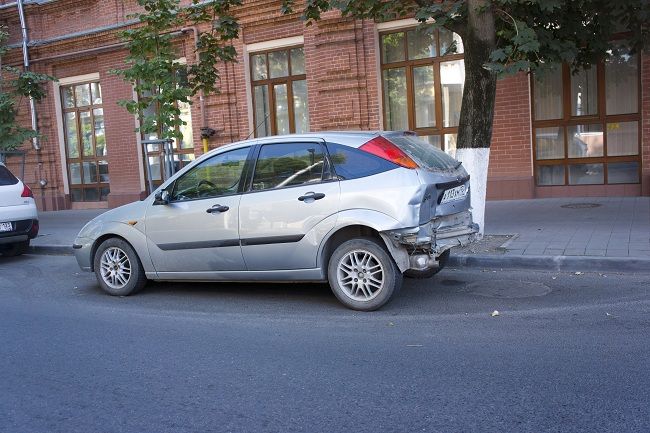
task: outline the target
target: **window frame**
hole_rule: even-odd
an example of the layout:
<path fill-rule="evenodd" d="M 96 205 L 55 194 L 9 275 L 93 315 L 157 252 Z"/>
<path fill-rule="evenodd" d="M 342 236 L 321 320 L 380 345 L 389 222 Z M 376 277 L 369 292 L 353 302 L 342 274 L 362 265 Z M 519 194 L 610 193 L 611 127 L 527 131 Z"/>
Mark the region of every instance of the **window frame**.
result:
<path fill-rule="evenodd" d="M 303 49 L 303 57 L 305 59 L 304 44 L 295 45 L 272 48 L 248 53 L 249 61 L 249 68 L 251 100 L 252 104 L 251 109 L 253 118 L 254 138 L 263 138 L 267 136 L 258 137 L 258 127 L 261 123 L 261 119 L 257 119 L 256 109 L 255 87 L 260 86 L 267 85 L 269 102 L 269 114 L 268 118 L 270 126 L 270 136 L 278 135 L 274 86 L 280 84 L 286 84 L 287 88 L 287 92 L 289 127 L 289 133 L 295 133 L 295 118 L 293 92 L 293 82 L 298 81 L 307 81 L 306 66 L 306 61 L 304 74 L 292 74 L 291 55 L 291 50 L 298 48 Z M 268 57 L 269 53 L 278 52 L 286 51 L 288 60 L 287 64 L 289 75 L 282 77 L 270 78 Z M 253 57 L 258 55 L 263 55 L 266 57 L 267 79 L 254 80 L 254 66 Z M 307 108 L 309 110 L 308 100 L 306 100 Z"/>
<path fill-rule="evenodd" d="M 641 89 L 641 56 L 638 52 L 636 56 L 637 66 L 637 113 L 631 113 L 607 115 L 606 110 L 606 98 L 605 61 L 600 61 L 591 67 L 596 67 L 596 84 L 597 110 L 596 114 L 586 115 L 573 115 L 573 103 L 571 89 L 573 75 L 568 64 L 561 64 L 562 86 L 562 99 L 563 114 L 562 118 L 556 119 L 536 120 L 535 109 L 535 78 L 531 75 L 530 84 L 531 132 L 532 143 L 533 175 L 535 187 L 541 188 L 552 187 L 571 187 L 621 185 L 637 185 L 641 183 L 642 175 L 641 151 L 642 123 L 641 110 L 642 106 Z M 602 127 L 603 139 L 603 155 L 596 157 L 569 157 L 569 128 L 583 125 L 596 125 Z M 608 156 L 607 129 L 609 123 L 637 122 L 637 155 Z M 564 158 L 542 159 L 537 159 L 537 129 L 553 127 L 560 128 L 564 141 Z M 569 166 L 578 164 L 602 164 L 603 170 L 603 182 L 595 184 L 569 184 Z M 627 162 L 637 162 L 638 180 L 634 183 L 608 183 L 608 163 L 624 163 Z M 560 185 L 542 185 L 538 183 L 539 166 L 562 166 L 564 173 L 564 182 Z"/>
<path fill-rule="evenodd" d="M 94 110 L 99 109 L 104 110 L 104 92 L 101 88 L 101 80 L 96 78 L 67 82 L 58 86 L 61 115 L 61 122 L 63 133 L 63 152 L 65 156 L 65 167 L 68 183 L 70 200 L 75 203 L 106 203 L 110 192 L 110 168 L 108 174 L 109 182 L 101 182 L 98 161 L 105 161 L 108 168 L 109 164 L 108 155 L 97 157 L 97 138 L 95 134 L 95 117 Z M 92 127 L 92 144 L 93 156 L 84 156 L 83 150 L 80 112 L 87 112 L 90 117 L 90 123 Z M 80 155 L 76 158 L 70 158 L 69 151 L 66 114 L 75 112 L 75 122 L 77 141 L 76 147 Z M 89 85 L 90 99 L 90 104 L 81 107 L 77 103 L 76 86 Z M 93 162 L 97 168 L 96 182 L 85 184 L 83 162 Z M 70 164 L 80 164 L 81 184 L 72 184 Z M 64 89 L 72 88 L 74 107 L 65 107 Z M 101 90 L 101 97 L 102 101 L 99 105 L 94 103 L 92 84 L 97 84 Z M 97 189 L 98 193 L 97 200 L 86 200 L 85 189 Z M 81 189 L 81 200 L 73 200 L 72 189 Z M 105 187 L 109 190 L 102 201 L 102 191 Z M 106 117 L 103 111 L 104 125 L 104 135 L 106 135 Z M 108 152 L 108 143 L 105 143 L 106 152 Z"/>
<path fill-rule="evenodd" d="M 440 30 L 435 28 L 436 50 L 437 56 L 411 60 L 408 59 L 408 31 L 416 30 L 417 26 L 412 26 L 385 30 L 378 33 L 379 61 L 379 74 L 382 102 L 381 106 L 383 123 L 382 128 L 388 132 L 388 114 L 386 110 L 386 103 L 387 99 L 384 75 L 384 70 L 405 68 L 408 130 L 416 132 L 418 136 L 440 136 L 440 149 L 446 152 L 444 135 L 457 135 L 459 126 L 444 127 L 443 116 L 441 70 L 441 64 L 454 61 L 464 60 L 464 53 L 458 53 L 442 55 L 440 47 Z M 414 81 L 413 69 L 422 66 L 433 66 L 434 78 L 435 116 L 435 127 L 416 127 Z M 404 36 L 403 48 L 405 60 L 397 62 L 385 63 L 382 42 L 384 36 L 403 32 Z"/>

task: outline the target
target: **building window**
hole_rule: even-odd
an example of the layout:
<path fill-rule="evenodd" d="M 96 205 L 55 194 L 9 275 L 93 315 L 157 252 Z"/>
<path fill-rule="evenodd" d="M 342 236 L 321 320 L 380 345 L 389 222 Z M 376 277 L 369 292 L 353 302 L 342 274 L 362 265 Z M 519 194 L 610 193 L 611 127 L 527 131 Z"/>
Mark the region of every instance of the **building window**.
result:
<path fill-rule="evenodd" d="M 187 103 L 177 101 L 175 104 L 179 111 L 178 119 L 185 123 L 174 128 L 182 134 L 182 140 L 174 139 L 172 143 L 174 166 L 174 170 L 178 171 L 195 159 L 191 111 L 191 106 Z M 159 186 L 163 181 L 171 176 L 171 173 L 165 173 L 164 156 L 164 146 L 158 143 L 146 144 L 147 152 L 145 163 L 145 173 L 149 172 L 154 187 Z M 141 140 L 156 140 L 161 137 L 164 129 L 170 127 L 166 125 L 157 125 L 157 131 L 149 133 L 141 132 Z M 145 110 L 145 116 L 156 117 L 159 108 L 157 103 L 151 103 Z M 182 68 L 178 70 L 178 80 L 187 80 L 187 71 Z M 139 95 L 139 99 L 145 102 L 149 99 L 150 95 Z"/>
<path fill-rule="evenodd" d="M 91 82 L 71 85 L 61 86 L 61 95 L 68 176 L 71 202 L 89 202 L 106 201 L 109 193 L 109 177 L 107 157 L 107 149 L 102 102 L 101 86 L 99 82 Z"/>
<path fill-rule="evenodd" d="M 384 130 L 412 130 L 433 145 L 448 152 L 455 150 L 465 76 L 464 72 L 463 47 L 461 38 L 455 33 L 442 29 L 419 26 L 413 29 L 380 34 L 381 54 L 381 70 L 383 97 Z"/>
<path fill-rule="evenodd" d="M 250 59 L 255 137 L 296 133 L 301 133 L 309 131 L 309 121 L 307 89 L 304 52 L 303 47 L 293 47 L 251 54 Z"/>
<path fill-rule="evenodd" d="M 607 61 L 582 70 L 571 72 L 567 64 L 534 77 L 532 81 L 533 140 L 534 146 L 536 185 L 541 186 L 574 185 L 627 184 L 640 183 L 640 168 L 639 58 L 622 49 L 618 54 Z"/>

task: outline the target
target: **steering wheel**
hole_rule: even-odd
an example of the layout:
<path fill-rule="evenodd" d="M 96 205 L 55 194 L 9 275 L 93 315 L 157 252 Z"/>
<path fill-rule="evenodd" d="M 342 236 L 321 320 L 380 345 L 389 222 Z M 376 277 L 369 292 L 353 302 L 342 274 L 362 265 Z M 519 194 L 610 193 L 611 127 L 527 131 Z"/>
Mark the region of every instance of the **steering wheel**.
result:
<path fill-rule="evenodd" d="M 197 184 L 196 188 L 199 196 L 205 195 L 201 193 L 201 188 L 204 184 L 205 185 L 209 186 L 212 190 L 216 190 L 217 186 L 213 183 L 205 179 L 201 180 Z M 206 193 L 208 193 L 207 190 Z"/>

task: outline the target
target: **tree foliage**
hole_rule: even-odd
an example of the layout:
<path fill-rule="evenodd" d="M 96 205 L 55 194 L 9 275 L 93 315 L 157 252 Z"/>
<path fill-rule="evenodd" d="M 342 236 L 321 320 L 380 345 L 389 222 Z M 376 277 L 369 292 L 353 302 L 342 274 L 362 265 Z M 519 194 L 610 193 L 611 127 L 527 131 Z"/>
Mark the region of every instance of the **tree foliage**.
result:
<path fill-rule="evenodd" d="M 466 77 L 481 83 L 472 89 L 465 87 L 458 139 L 458 147 L 475 147 L 477 143 L 490 143 L 496 76 L 513 74 L 522 71 L 540 71 L 563 62 L 571 65 L 574 70 L 617 55 L 617 49 L 637 51 L 647 45 L 650 38 L 650 1 L 646 0 L 317 0 L 306 0 L 300 13 L 308 26 L 319 20 L 325 12 L 339 10 L 343 16 L 381 21 L 414 16 L 420 22 L 454 31 L 462 38 L 465 48 Z M 142 127 L 145 132 L 163 131 L 163 137 L 174 137 L 180 122 L 176 101 L 190 102 L 191 97 L 199 92 L 218 92 L 219 73 L 217 67 L 220 62 L 236 61 L 236 52 L 230 41 L 239 37 L 239 25 L 233 9 L 241 4 L 241 0 L 194 0 L 189 8 L 180 7 L 179 0 L 137 0 L 145 11 L 134 16 L 143 24 L 136 28 L 122 33 L 130 52 L 127 62 L 128 68 L 117 72 L 126 80 L 132 82 L 137 93 L 147 97 L 122 103 L 130 112 L 139 114 L 144 121 Z M 185 66 L 178 64 L 173 32 L 187 25 L 203 25 L 207 23 L 210 30 L 199 33 L 199 61 L 189 67 L 186 81 L 180 82 L 177 78 Z M 282 0 L 281 13 L 293 13 L 298 4 L 295 0 Z M 475 17 L 481 18 L 491 33 L 486 36 L 484 27 L 480 39 Z M 151 102 L 158 107 L 157 116 L 144 115 Z M 623 35 L 622 44 L 612 42 L 616 35 Z M 485 117 L 477 120 L 477 113 L 485 113 Z"/>
<path fill-rule="evenodd" d="M 650 0 L 486 0 L 483 12 L 493 14 L 495 19 L 496 45 L 487 66 L 498 73 L 512 74 L 521 71 L 534 71 L 559 62 L 567 62 L 576 67 L 588 65 L 612 55 L 612 39 L 615 34 L 625 33 L 626 48 L 638 51 L 650 42 Z M 324 12 L 337 9 L 345 16 L 384 21 L 412 16 L 422 23 L 426 22 L 457 32 L 463 39 L 468 36 L 469 29 L 467 0 L 307 0 L 302 16 L 308 24 L 319 20 Z M 283 0 L 282 11 L 293 12 L 295 0 Z"/>
<path fill-rule="evenodd" d="M 37 101 L 44 99 L 46 95 L 44 84 L 54 78 L 44 74 L 40 74 L 3 64 L 2 60 L 7 51 L 6 44 L 8 33 L 5 28 L 0 27 L 0 150 L 13 150 L 19 147 L 26 141 L 37 136 L 37 132 L 29 128 L 25 128 L 18 123 L 18 112 L 24 98 L 32 98 Z"/>
<path fill-rule="evenodd" d="M 161 138 L 183 139 L 179 127 L 185 124 L 180 118 L 179 102 L 191 103 L 191 97 L 200 92 L 211 93 L 218 91 L 217 84 L 220 78 L 217 63 L 236 61 L 236 51 L 230 42 L 239 36 L 239 26 L 231 11 L 232 7 L 241 4 L 241 0 L 193 1 L 191 7 L 182 7 L 179 0 L 137 0 L 144 11 L 130 16 L 141 23 L 138 27 L 121 32 L 121 38 L 126 41 L 129 54 L 126 60 L 127 68 L 112 71 L 134 85 L 137 98 L 120 102 L 128 111 L 139 116 L 141 120 L 140 130 L 145 133 L 155 133 Z M 175 41 L 178 31 L 190 31 L 186 26 L 197 26 L 209 23 L 209 30 L 199 32 L 197 42 L 199 61 L 188 66 L 180 63 Z"/>

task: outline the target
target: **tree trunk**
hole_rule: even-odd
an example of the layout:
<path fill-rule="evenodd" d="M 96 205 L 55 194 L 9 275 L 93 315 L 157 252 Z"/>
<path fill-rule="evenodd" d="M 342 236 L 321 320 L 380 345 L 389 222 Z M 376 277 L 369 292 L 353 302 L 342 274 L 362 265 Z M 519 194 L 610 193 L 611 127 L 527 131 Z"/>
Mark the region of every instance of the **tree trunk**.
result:
<path fill-rule="evenodd" d="M 491 0 L 467 0 L 468 16 L 467 26 L 462 35 L 464 48 L 465 80 L 458 132 L 456 158 L 461 161 L 470 175 L 470 190 L 474 221 L 479 224 L 481 237 L 484 232 L 484 221 L 487 175 L 496 89 L 496 74 L 484 68 L 496 43 L 494 18 Z"/>

